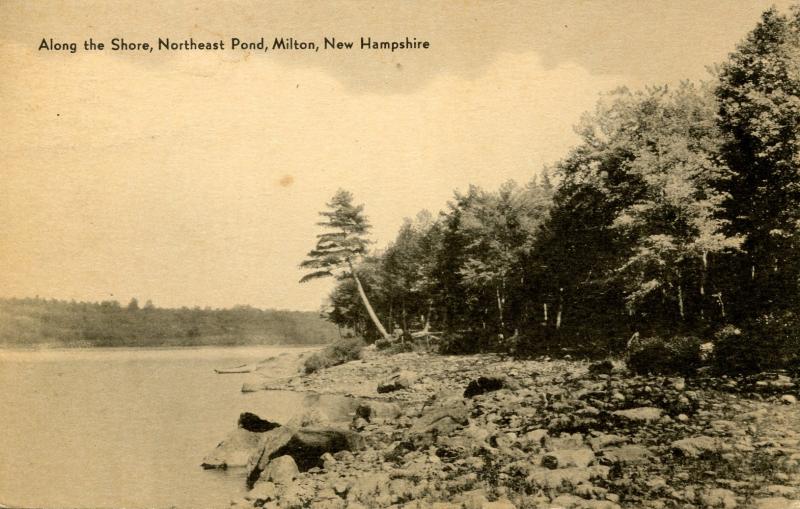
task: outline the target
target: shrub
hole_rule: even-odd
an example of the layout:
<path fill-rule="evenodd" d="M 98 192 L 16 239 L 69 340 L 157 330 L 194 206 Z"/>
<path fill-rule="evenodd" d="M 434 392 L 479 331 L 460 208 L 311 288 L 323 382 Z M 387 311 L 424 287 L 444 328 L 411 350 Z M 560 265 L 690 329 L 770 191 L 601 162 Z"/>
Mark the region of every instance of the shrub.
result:
<path fill-rule="evenodd" d="M 362 349 L 365 345 L 364 341 L 360 338 L 344 338 L 338 340 L 321 350 L 309 356 L 304 363 L 304 369 L 306 374 L 310 374 L 319 370 L 338 365 L 360 358 Z"/>
<path fill-rule="evenodd" d="M 631 346 L 628 354 L 627 365 L 634 372 L 640 374 L 650 373 L 655 374 L 691 374 L 702 365 L 701 354 L 701 340 L 695 337 L 687 336 L 679 336 L 668 339 L 657 337 L 647 338 Z"/>
<path fill-rule="evenodd" d="M 770 369 L 800 369 L 800 316 L 790 311 L 785 311 L 780 313 L 768 314 L 744 324 L 740 330 L 732 326 L 726 326 L 715 335 L 714 365 L 717 370 L 724 373 L 740 373 L 745 374 L 758 372 Z"/>
<path fill-rule="evenodd" d="M 375 345 L 378 350 L 385 350 L 391 347 L 393 343 L 392 341 L 385 339 L 379 339 L 375 341 Z"/>
<path fill-rule="evenodd" d="M 477 333 L 469 332 L 453 332 L 445 335 L 439 345 L 439 353 L 447 355 L 468 354 L 473 354 L 482 351 L 488 350 L 485 346 L 488 342 Z"/>

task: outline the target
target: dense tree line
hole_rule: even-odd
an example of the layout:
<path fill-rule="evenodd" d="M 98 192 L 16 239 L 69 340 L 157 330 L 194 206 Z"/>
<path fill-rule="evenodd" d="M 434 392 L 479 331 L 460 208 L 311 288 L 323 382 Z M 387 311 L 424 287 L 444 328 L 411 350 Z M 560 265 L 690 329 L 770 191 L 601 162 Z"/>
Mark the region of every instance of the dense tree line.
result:
<path fill-rule="evenodd" d="M 318 313 L 293 311 L 263 310 L 247 306 L 240 306 L 229 309 L 191 308 L 169 309 L 156 307 L 148 300 L 143 307 L 134 298 L 125 307 L 115 300 L 95 303 L 38 299 L 0 299 L 0 345 L 22 347 L 34 345 L 65 346 L 182 346 L 205 345 L 308 344 L 327 343 L 338 337 L 337 328 L 319 317 Z"/>
<path fill-rule="evenodd" d="M 449 345 L 462 350 L 500 347 L 533 348 L 540 344 L 619 351 L 633 335 L 672 337 L 688 335 L 712 337 L 727 326 L 755 328 L 770 322 L 800 346 L 798 312 L 800 297 L 800 7 L 787 16 L 770 9 L 707 83 L 631 90 L 621 88 L 602 96 L 593 112 L 585 114 L 576 129 L 582 142 L 559 162 L 523 186 L 510 181 L 493 192 L 474 187 L 456 195 L 437 217 L 425 211 L 403 224 L 395 240 L 385 249 L 360 258 L 355 279 L 342 277 L 330 297 L 329 320 L 375 338 L 374 320 L 369 320 L 357 294 L 361 284 L 386 329 L 443 331 Z"/>

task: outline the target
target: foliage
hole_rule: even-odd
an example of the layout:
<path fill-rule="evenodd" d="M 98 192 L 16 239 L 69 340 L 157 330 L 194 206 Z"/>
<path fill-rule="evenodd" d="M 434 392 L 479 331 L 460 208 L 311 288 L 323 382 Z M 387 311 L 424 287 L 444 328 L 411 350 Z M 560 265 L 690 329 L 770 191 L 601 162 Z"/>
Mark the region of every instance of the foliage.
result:
<path fill-rule="evenodd" d="M 362 339 L 356 337 L 339 339 L 318 352 L 314 353 L 307 358 L 304 363 L 304 370 L 308 374 L 330 367 L 338 365 L 354 360 L 360 359 L 362 349 L 365 345 Z"/>
<path fill-rule="evenodd" d="M 800 315 L 792 311 L 785 311 L 778 313 L 764 315 L 746 323 L 741 329 L 728 325 L 715 335 L 714 364 L 717 370 L 724 373 L 752 373 L 768 369 L 800 369 Z"/>
<path fill-rule="evenodd" d="M 443 353 L 466 353 L 490 350 L 526 355 L 605 355 L 622 352 L 630 336 L 652 337 L 631 355 L 635 369 L 661 371 L 690 370 L 697 365 L 696 339 L 731 323 L 746 331 L 740 336 L 728 335 L 721 341 L 732 365 L 768 367 L 790 362 L 783 353 L 770 360 L 757 351 L 783 351 L 791 325 L 778 326 L 800 301 L 800 6 L 789 17 L 770 10 L 709 82 L 650 87 L 636 92 L 623 87 L 603 95 L 592 112 L 585 114 L 576 128 L 581 142 L 562 159 L 523 186 L 509 182 L 492 191 L 473 186 L 456 194 L 438 216 L 425 212 L 406 220 L 387 249 L 362 257 L 354 271 L 368 292 L 376 313 L 394 332 L 437 331 Z M 373 338 L 377 333 L 358 303 L 358 285 L 342 278 L 331 295 L 329 320 Z"/>
<path fill-rule="evenodd" d="M 656 337 L 647 338 L 631 346 L 627 361 L 628 368 L 638 374 L 671 374 L 675 373 L 686 374 L 693 374 L 697 368 L 702 365 L 701 352 L 701 340 L 691 336 L 678 336 L 667 339 Z"/>
<path fill-rule="evenodd" d="M 719 127 L 726 136 L 720 154 L 731 170 L 730 178 L 719 182 L 718 186 L 729 193 L 730 199 L 726 203 L 726 216 L 731 222 L 731 230 L 746 237 L 738 266 L 732 266 L 734 270 L 744 272 L 748 277 L 741 278 L 733 311 L 742 316 L 752 316 L 795 305 L 800 295 L 800 204 L 800 5 L 794 8 L 792 16 L 787 17 L 772 9 L 765 12 L 760 22 L 722 67 L 716 92 L 719 105 Z"/>
<path fill-rule="evenodd" d="M 353 196 L 349 191 L 339 189 L 327 205 L 328 210 L 318 213 L 327 219 L 317 224 L 328 230 L 318 235 L 316 247 L 309 252 L 306 260 L 301 263 L 301 268 L 307 269 L 311 271 L 302 277 L 301 282 L 305 282 L 318 278 L 335 276 L 339 271 L 346 267 L 357 257 L 366 253 L 368 243 L 364 236 L 372 229 L 363 213 L 363 205 L 356 206 L 352 204 Z"/>

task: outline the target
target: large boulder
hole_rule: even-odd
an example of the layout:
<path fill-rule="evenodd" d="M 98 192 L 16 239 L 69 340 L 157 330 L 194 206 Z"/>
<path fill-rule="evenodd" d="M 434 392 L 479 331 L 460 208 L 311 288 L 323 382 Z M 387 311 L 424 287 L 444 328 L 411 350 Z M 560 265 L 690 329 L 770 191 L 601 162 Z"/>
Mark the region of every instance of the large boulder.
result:
<path fill-rule="evenodd" d="M 230 467 L 246 467 L 251 456 L 260 448 L 261 437 L 260 433 L 252 432 L 242 428 L 234 429 L 222 442 L 217 445 L 215 449 L 204 458 L 202 462 L 202 467 L 206 469 L 226 469 Z"/>
<path fill-rule="evenodd" d="M 250 471 L 247 482 L 251 487 L 262 475 L 274 458 L 286 455 L 291 456 L 300 471 L 305 471 L 311 468 L 323 466 L 322 456 L 326 453 L 333 454 L 342 451 L 354 451 L 363 447 L 363 439 L 359 434 L 348 430 L 329 427 L 313 427 L 299 429 L 283 426 L 261 435 L 263 438 L 257 453 L 252 456 L 248 465 Z"/>

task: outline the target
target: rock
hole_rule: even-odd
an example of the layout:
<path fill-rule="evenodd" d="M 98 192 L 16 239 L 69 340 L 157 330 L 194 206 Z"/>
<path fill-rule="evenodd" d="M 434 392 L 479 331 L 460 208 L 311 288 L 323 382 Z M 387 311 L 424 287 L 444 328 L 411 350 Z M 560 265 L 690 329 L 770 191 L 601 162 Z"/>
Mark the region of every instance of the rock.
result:
<path fill-rule="evenodd" d="M 293 458 L 288 455 L 283 455 L 270 460 L 266 468 L 262 473 L 261 478 L 276 483 L 287 485 L 294 480 L 299 472 L 298 466 Z"/>
<path fill-rule="evenodd" d="M 544 445 L 548 451 L 553 451 L 561 449 L 580 449 L 584 447 L 584 437 L 579 433 L 575 433 L 573 434 L 562 434 L 559 436 L 548 436 L 544 441 Z"/>
<path fill-rule="evenodd" d="M 662 417 L 663 412 L 660 408 L 652 407 L 641 407 L 624 410 L 618 410 L 611 413 L 624 422 L 642 424 L 658 421 Z"/>
<path fill-rule="evenodd" d="M 386 393 L 409 388 L 417 381 L 418 376 L 415 372 L 404 370 L 395 374 L 389 378 L 379 383 L 377 389 L 377 393 Z"/>
<path fill-rule="evenodd" d="M 677 440 L 671 443 L 671 447 L 674 454 L 685 457 L 692 458 L 700 457 L 709 454 L 720 452 L 722 449 L 722 443 L 716 438 L 705 436 L 698 436 Z"/>
<path fill-rule="evenodd" d="M 544 446 L 546 440 L 548 436 L 548 430 L 544 429 L 535 429 L 528 432 L 524 434 L 524 438 L 529 442 L 535 444 L 539 446 Z"/>
<path fill-rule="evenodd" d="M 570 449 L 553 451 L 543 456 L 541 462 L 542 466 L 550 469 L 576 467 L 581 468 L 587 467 L 594 462 L 595 456 L 592 450 L 588 448 Z"/>
<path fill-rule="evenodd" d="M 259 481 L 247 495 L 245 499 L 252 501 L 256 505 L 262 505 L 268 501 L 276 499 L 278 495 L 278 490 L 273 482 L 263 481 Z"/>
<path fill-rule="evenodd" d="M 499 390 L 506 386 L 506 381 L 505 377 L 489 376 L 482 376 L 474 380 L 470 381 L 462 396 L 465 398 L 471 398 L 475 396 Z"/>
<path fill-rule="evenodd" d="M 686 386 L 685 379 L 682 377 L 677 377 L 669 380 L 669 385 L 670 383 L 671 387 L 678 391 L 682 391 L 685 390 Z"/>
<path fill-rule="evenodd" d="M 252 486 L 260 478 L 261 474 L 267 467 L 272 459 L 279 456 L 288 455 L 292 457 L 301 471 L 305 471 L 313 467 L 323 466 L 321 458 L 326 452 L 334 454 L 340 451 L 351 451 L 360 449 L 363 445 L 363 439 L 355 432 L 330 427 L 293 429 L 287 426 L 283 426 L 260 435 L 263 437 L 258 453 L 254 455 L 248 465 L 250 472 L 248 476 L 248 485 Z"/>
<path fill-rule="evenodd" d="M 758 498 L 753 501 L 753 509 L 796 509 L 800 508 L 800 501 L 796 500 L 792 500 L 782 497 L 769 497 L 765 498 Z"/>
<path fill-rule="evenodd" d="M 248 431 L 242 428 L 238 428 L 230 433 L 223 441 L 218 444 L 216 448 L 203 459 L 202 467 L 206 469 L 225 469 L 229 467 L 242 467 L 247 466 L 250 458 L 258 449 L 261 438 L 261 434 Z"/>
<path fill-rule="evenodd" d="M 259 447 L 256 453 L 250 459 L 248 463 L 248 472 L 247 485 L 252 488 L 272 458 L 280 456 L 283 449 L 289 442 L 292 438 L 294 434 L 294 430 L 286 426 L 283 426 L 259 435 L 260 438 Z"/>
<path fill-rule="evenodd" d="M 719 488 L 715 488 L 707 491 L 700 495 L 700 501 L 706 508 L 714 508 L 733 509 L 737 507 L 736 494 L 730 490 Z"/>
<path fill-rule="evenodd" d="M 552 500 L 551 504 L 549 504 L 549 507 L 555 508 L 572 509 L 576 509 L 585 507 L 586 500 L 580 497 L 574 495 L 566 494 L 562 494 Z"/>
<path fill-rule="evenodd" d="M 609 468 L 596 465 L 588 468 L 579 468 L 575 467 L 569 468 L 552 470 L 548 469 L 536 470 L 530 473 L 527 480 L 544 489 L 555 490 L 563 487 L 576 486 L 582 483 L 588 483 L 591 479 L 600 478 L 608 478 Z"/>
<path fill-rule="evenodd" d="M 480 509 L 516 509 L 516 507 L 509 499 L 505 498 L 500 498 L 495 501 L 488 501 L 483 503 L 480 507 Z"/>
<path fill-rule="evenodd" d="M 402 415 L 402 409 L 395 403 L 372 400 L 360 400 L 355 412 L 356 417 L 361 418 L 369 422 L 375 419 L 396 419 Z"/>
<path fill-rule="evenodd" d="M 634 445 L 624 445 L 620 447 L 613 447 L 605 449 L 602 452 L 604 459 L 613 464 L 618 464 L 622 466 L 648 464 L 654 456 L 650 450 L 642 446 Z"/>
<path fill-rule="evenodd" d="M 424 410 L 423 413 L 412 426 L 410 430 L 413 434 L 429 433 L 434 431 L 441 435 L 451 433 L 457 429 L 468 424 L 468 408 L 462 401 L 439 407 L 434 407 Z"/>
<path fill-rule="evenodd" d="M 588 371 L 591 375 L 605 374 L 609 374 L 613 371 L 614 367 L 613 363 L 608 360 L 603 360 L 590 364 Z"/>
<path fill-rule="evenodd" d="M 355 451 L 363 447 L 363 439 L 359 434 L 348 430 L 326 427 L 311 427 L 298 429 L 279 452 L 293 457 L 300 469 L 304 471 L 315 466 L 321 466 L 321 457 L 326 453 L 336 453 L 340 451 Z"/>
<path fill-rule="evenodd" d="M 238 427 L 254 433 L 261 433 L 269 431 L 280 426 L 280 424 L 263 419 L 255 414 L 249 412 L 245 412 L 240 414 L 238 421 Z"/>
<path fill-rule="evenodd" d="M 797 403 L 797 399 L 794 395 L 788 394 L 784 395 L 780 398 L 781 403 L 788 405 L 792 405 Z"/>
<path fill-rule="evenodd" d="M 383 495 L 388 496 L 388 489 L 390 482 L 390 478 L 388 474 L 382 473 L 366 473 L 355 479 L 347 494 L 348 506 L 352 506 L 352 502 L 360 502 L 374 508 L 377 504 L 377 499 Z"/>
<path fill-rule="evenodd" d="M 607 447 L 622 444 L 630 440 L 628 437 L 612 434 L 606 434 L 604 433 L 592 438 L 588 440 L 593 450 L 598 451 Z"/>

